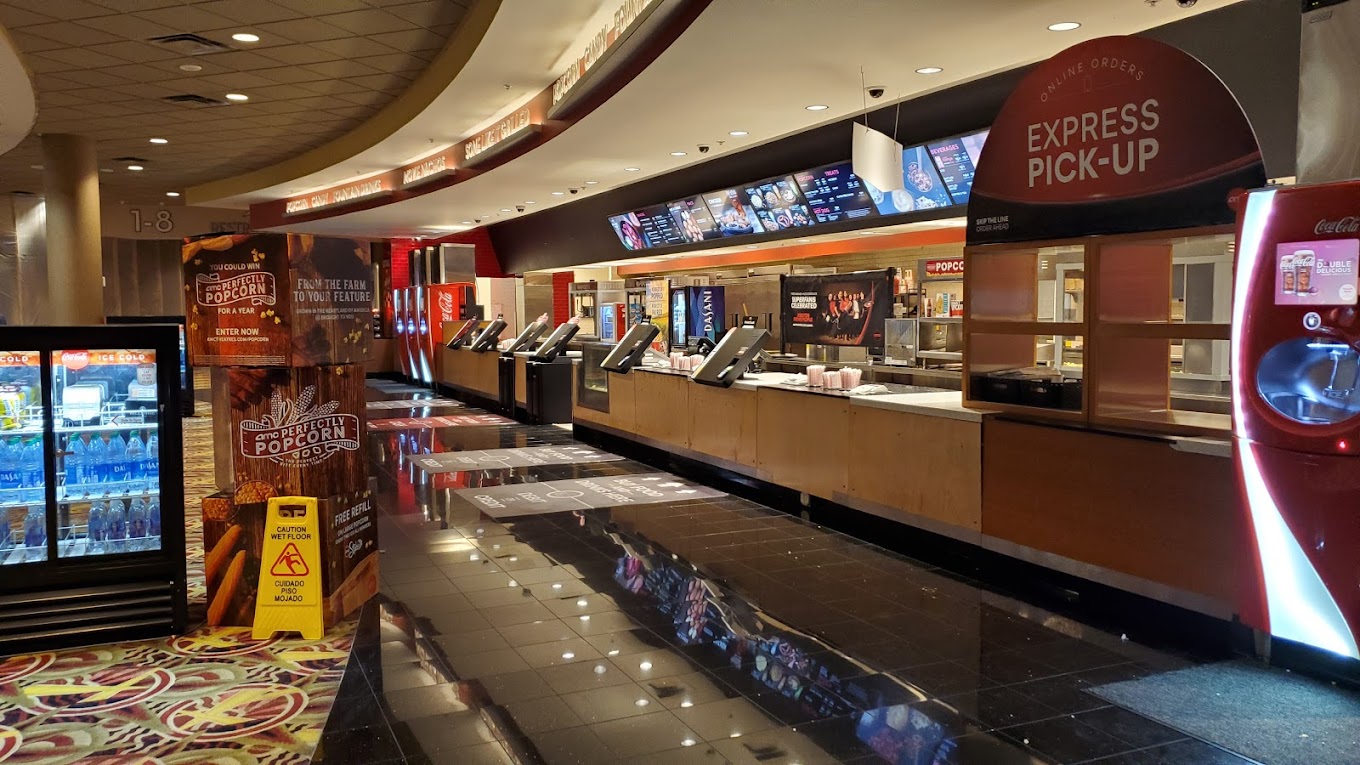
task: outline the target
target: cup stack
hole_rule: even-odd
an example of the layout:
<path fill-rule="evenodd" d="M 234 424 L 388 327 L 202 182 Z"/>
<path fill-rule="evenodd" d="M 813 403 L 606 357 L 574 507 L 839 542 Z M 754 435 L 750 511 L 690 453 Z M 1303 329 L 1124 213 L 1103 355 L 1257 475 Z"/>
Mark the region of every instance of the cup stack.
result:
<path fill-rule="evenodd" d="M 823 387 L 826 368 L 824 365 L 812 365 L 807 368 L 808 380 L 809 387 Z"/>

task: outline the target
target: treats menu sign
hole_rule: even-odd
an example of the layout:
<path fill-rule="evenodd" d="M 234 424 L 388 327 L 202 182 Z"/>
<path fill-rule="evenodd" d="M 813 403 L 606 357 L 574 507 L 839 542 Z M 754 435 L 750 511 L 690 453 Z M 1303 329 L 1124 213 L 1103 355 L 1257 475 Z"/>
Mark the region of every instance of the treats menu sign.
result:
<path fill-rule="evenodd" d="M 1077 45 L 1036 66 L 1013 91 L 992 127 L 976 169 L 969 205 L 969 245 L 1231 224 L 1235 216 L 1227 201 L 1232 190 L 1264 185 L 1266 180 L 1260 150 L 1250 125 L 1232 93 L 1209 69 L 1190 55 L 1168 44 L 1139 37 L 1104 37 Z"/>

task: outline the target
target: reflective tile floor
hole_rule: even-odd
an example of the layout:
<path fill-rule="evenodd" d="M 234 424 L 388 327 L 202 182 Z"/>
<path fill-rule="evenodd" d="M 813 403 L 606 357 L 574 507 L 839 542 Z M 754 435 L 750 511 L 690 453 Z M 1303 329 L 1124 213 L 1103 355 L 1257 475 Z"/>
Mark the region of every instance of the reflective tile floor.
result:
<path fill-rule="evenodd" d="M 550 481 L 651 476 L 654 486 L 685 486 L 633 461 L 538 465 L 430 474 L 413 460 L 440 453 L 569 445 L 572 435 L 562 428 L 474 424 L 370 431 L 370 448 L 381 497 L 382 596 L 361 615 L 354 652 L 314 762 L 337 763 L 755 764 L 889 763 L 896 765 L 1063 763 L 1226 765 L 1251 762 L 1086 694 L 1094 686 L 1181 668 L 1187 663 L 1061 619 L 866 543 L 733 496 L 676 499 L 674 494 L 606 490 L 616 506 L 555 511 L 555 500 L 582 496 Z M 427 408 L 386 406 L 370 409 L 370 420 L 480 414 L 477 410 L 447 404 Z M 490 515 L 476 496 L 505 485 L 540 498 Z M 370 387 L 370 400 L 398 401 L 422 394 L 397 386 Z"/>

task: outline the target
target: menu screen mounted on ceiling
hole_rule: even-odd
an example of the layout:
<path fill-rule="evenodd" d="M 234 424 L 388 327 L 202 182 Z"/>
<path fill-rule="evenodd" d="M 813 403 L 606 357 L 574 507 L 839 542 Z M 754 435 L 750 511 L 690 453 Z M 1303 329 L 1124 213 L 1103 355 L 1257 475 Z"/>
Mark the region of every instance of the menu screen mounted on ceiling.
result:
<path fill-rule="evenodd" d="M 746 197 L 766 231 L 778 231 L 813 225 L 814 221 L 805 201 L 797 184 L 791 176 L 784 176 L 749 185 L 744 188 Z"/>
<path fill-rule="evenodd" d="M 669 212 L 684 242 L 691 243 L 720 238 L 722 234 L 712 214 L 702 198 L 697 196 L 668 203 Z"/>
<path fill-rule="evenodd" d="M 891 215 L 932 210 L 952 205 L 951 196 L 932 162 L 925 146 L 906 147 L 903 152 L 903 188 L 892 192 L 884 192 L 869 184 L 865 184 L 880 214 Z"/>
<path fill-rule="evenodd" d="M 942 141 L 932 142 L 927 145 L 930 155 L 938 167 L 941 177 L 955 204 L 963 204 L 967 202 L 970 195 L 977 163 L 988 135 L 988 130 Z"/>
<path fill-rule="evenodd" d="M 817 223 L 824 223 L 875 216 L 877 212 L 874 201 L 863 182 L 851 171 L 851 163 L 845 162 L 798 173 L 794 176 Z"/>
<path fill-rule="evenodd" d="M 763 233 L 765 230 L 754 210 L 736 189 L 726 189 L 702 195 L 722 235 L 726 237 Z"/>
<path fill-rule="evenodd" d="M 642 250 L 652 246 L 643 232 L 643 227 L 636 213 L 629 213 L 612 216 L 608 219 L 611 226 L 625 248 L 629 250 Z"/>
<path fill-rule="evenodd" d="M 689 241 L 682 236 L 678 225 L 672 216 L 667 205 L 655 205 L 635 211 L 635 215 L 642 228 L 643 234 L 650 247 L 658 247 L 670 245 L 685 244 Z"/>

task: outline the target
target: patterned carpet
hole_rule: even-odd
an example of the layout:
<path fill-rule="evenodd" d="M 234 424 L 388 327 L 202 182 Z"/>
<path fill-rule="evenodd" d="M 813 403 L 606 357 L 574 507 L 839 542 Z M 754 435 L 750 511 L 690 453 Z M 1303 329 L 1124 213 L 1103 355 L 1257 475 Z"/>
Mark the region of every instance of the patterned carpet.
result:
<path fill-rule="evenodd" d="M 173 639 L 135 642 L 0 659 L 0 763 L 124 765 L 286 765 L 308 763 L 328 717 L 351 651 L 354 623 L 337 625 L 321 642 L 296 639 L 251 640 L 247 628 L 203 628 Z M 186 521 L 190 610 L 201 615 L 205 604 L 200 499 L 214 491 L 211 419 L 201 416 L 184 421 Z"/>

